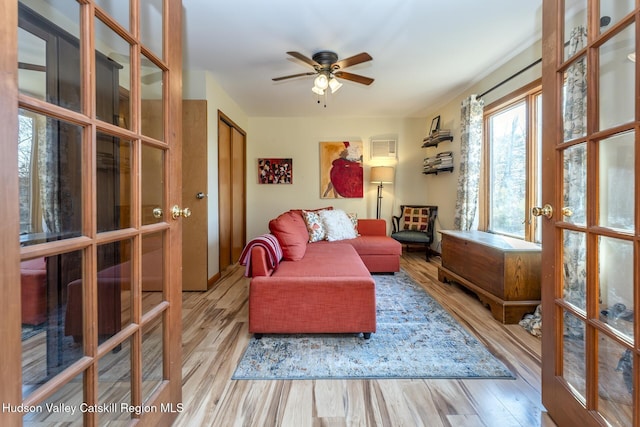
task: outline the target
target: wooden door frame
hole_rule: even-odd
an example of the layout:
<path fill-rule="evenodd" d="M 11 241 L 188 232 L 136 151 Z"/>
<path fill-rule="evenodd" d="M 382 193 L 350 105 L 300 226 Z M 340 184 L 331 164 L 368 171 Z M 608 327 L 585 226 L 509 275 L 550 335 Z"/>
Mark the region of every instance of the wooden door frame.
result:
<path fill-rule="evenodd" d="M 0 353 L 0 384 L 0 401 L 16 406 L 22 404 L 22 391 L 21 340 L 20 336 L 21 320 L 21 289 L 16 284 L 20 284 L 20 261 L 19 228 L 18 163 L 14 160 L 18 157 L 17 144 L 11 143 L 17 140 L 18 130 L 17 43 L 18 1 L 6 1 L 0 3 L 0 37 L 4 42 L 5 47 L 16 47 L 0 49 L 0 135 L 2 142 L 3 158 L 0 169 L 0 216 L 5 219 L 0 226 L 0 239 L 3 243 L 3 255 L 0 259 L 0 297 L 4 305 L 0 319 L 0 340 L 3 344 Z M 3 413 L 2 419 L 4 425 L 22 425 L 22 413 Z"/>

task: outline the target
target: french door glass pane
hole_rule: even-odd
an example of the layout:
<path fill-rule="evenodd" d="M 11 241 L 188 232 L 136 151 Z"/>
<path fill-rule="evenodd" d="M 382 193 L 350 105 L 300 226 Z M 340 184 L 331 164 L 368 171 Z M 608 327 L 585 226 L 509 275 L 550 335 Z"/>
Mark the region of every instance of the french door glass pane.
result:
<path fill-rule="evenodd" d="M 587 194 L 586 187 L 587 159 L 586 144 L 582 143 L 568 148 L 564 151 L 563 174 L 563 208 L 568 208 L 572 214 L 563 216 L 563 220 L 572 223 L 582 225 L 586 225 L 586 214 Z"/>
<path fill-rule="evenodd" d="M 142 115 L 142 134 L 158 140 L 164 140 L 164 127 L 163 88 L 163 70 L 149 59 L 143 55 L 141 65 L 141 75 Z"/>
<path fill-rule="evenodd" d="M 568 141 L 586 136 L 587 127 L 587 82 L 586 78 L 587 68 L 586 56 L 582 56 L 576 60 L 567 70 L 564 74 L 563 99 L 562 98 L 563 114 L 563 121 L 564 141 Z"/>
<path fill-rule="evenodd" d="M 568 302 L 580 309 L 586 312 L 586 238 L 584 233 L 566 230 L 563 230 L 563 298 Z"/>
<path fill-rule="evenodd" d="M 96 5 L 109 15 L 114 19 L 127 30 L 129 30 L 129 17 L 130 15 L 129 0 L 95 0 Z"/>
<path fill-rule="evenodd" d="M 598 269 L 600 289 L 599 308 L 600 319 L 621 333 L 632 343 L 634 339 L 633 328 L 634 320 L 633 315 L 634 311 L 633 286 L 634 275 L 633 262 L 633 242 L 600 236 L 598 248 Z"/>
<path fill-rule="evenodd" d="M 161 384 L 163 380 L 163 317 L 161 316 L 143 327 L 142 344 L 142 401 L 146 402 L 148 399 Z"/>
<path fill-rule="evenodd" d="M 633 353 L 602 333 L 598 333 L 599 337 L 598 344 L 598 411 L 608 422 L 612 426 L 633 426 Z"/>
<path fill-rule="evenodd" d="M 83 394 L 83 374 L 80 374 L 70 380 L 70 381 L 58 388 L 56 392 L 41 403 L 43 411 L 39 412 L 28 412 L 23 418 L 23 426 L 29 426 L 63 425 L 68 426 L 83 426 L 83 414 L 80 410 L 81 406 L 84 401 Z M 73 413 L 71 408 L 77 409 Z M 43 410 L 46 408 L 51 408 L 51 410 Z"/>
<path fill-rule="evenodd" d="M 604 130 L 614 126 L 632 121 L 635 116 L 635 63 L 629 59 L 628 55 L 635 52 L 635 25 L 630 25 L 603 44 L 599 49 L 599 99 L 600 105 L 598 110 L 600 115 L 599 120 L 599 129 Z"/>
<path fill-rule="evenodd" d="M 74 111 L 81 111 L 81 105 L 79 35 L 79 4 L 74 1 L 63 2 L 51 0 L 21 1 L 19 5 L 19 26 L 24 30 L 19 32 L 19 87 L 21 92 Z"/>
<path fill-rule="evenodd" d="M 147 234 L 142 237 L 142 291 L 160 291 L 158 292 L 152 292 L 151 295 L 156 294 L 155 297 L 145 293 L 143 303 L 143 314 L 148 309 L 152 308 L 154 304 L 162 301 L 162 293 L 164 281 L 164 253 L 163 232 L 156 232 L 158 233 Z"/>
<path fill-rule="evenodd" d="M 41 257 L 23 261 L 21 265 L 22 335 L 22 364 L 23 396 L 28 395 L 38 387 L 80 359 L 83 355 L 81 335 L 82 321 L 82 251 L 74 251 L 53 256 Z M 80 334 L 76 334 L 76 328 L 80 329 Z"/>
<path fill-rule="evenodd" d="M 132 266 L 131 262 L 133 242 L 129 239 L 98 246 L 97 250 L 98 262 L 97 284 L 98 304 L 98 333 L 100 342 L 110 337 L 132 322 L 132 306 L 133 300 L 131 291 L 132 281 Z"/>
<path fill-rule="evenodd" d="M 159 211 L 156 209 L 163 209 L 164 205 L 164 151 L 160 149 L 143 144 L 142 149 L 142 190 L 142 224 L 146 225 L 169 220 L 171 213 Z"/>
<path fill-rule="evenodd" d="M 600 31 L 601 33 L 607 30 L 617 23 L 634 9 L 635 5 L 635 0 L 600 0 L 600 12 L 599 16 L 609 18 L 609 24 L 602 26 L 603 22 L 602 21 Z"/>
<path fill-rule="evenodd" d="M 525 226 L 524 221 L 526 217 L 525 207 L 527 175 L 527 111 L 526 104 L 524 101 L 490 117 L 490 169 L 491 173 L 490 182 L 490 231 L 510 235 L 521 238 L 525 238 Z"/>
<path fill-rule="evenodd" d="M 143 45 L 157 56 L 163 59 L 163 0 L 140 0 L 140 38 Z"/>
<path fill-rule="evenodd" d="M 97 189 L 96 193 L 97 205 L 97 231 L 101 232 L 127 228 L 131 227 L 131 206 L 132 184 L 131 173 L 132 141 L 109 135 L 101 132 L 97 132 L 96 141 L 96 173 Z"/>
<path fill-rule="evenodd" d="M 130 102 L 130 80 L 131 64 L 129 43 L 121 37 L 98 18 L 95 18 L 96 52 L 96 116 L 99 120 L 125 128 L 131 129 L 130 113 L 131 109 Z"/>
<path fill-rule="evenodd" d="M 635 132 L 625 132 L 599 142 L 599 198 L 599 225 L 633 233 L 635 226 L 634 214 L 635 198 Z"/>
<path fill-rule="evenodd" d="M 18 139 L 19 154 L 20 212 L 21 229 L 20 240 L 22 246 L 80 236 L 82 224 L 82 127 L 27 110 L 21 109 L 19 113 L 19 126 Z"/>
<path fill-rule="evenodd" d="M 583 321 L 566 310 L 563 317 L 565 324 L 563 342 L 563 368 L 562 375 L 565 380 L 571 387 L 577 397 L 584 401 L 586 394 L 586 358 L 585 325 Z"/>
<path fill-rule="evenodd" d="M 572 35 L 575 35 L 575 29 L 581 27 L 586 35 L 587 23 L 587 0 L 565 0 L 564 27 L 564 40 L 565 52 L 564 57 L 565 61 L 571 58 L 580 48 L 585 47 L 581 44 L 577 46 L 573 43 L 575 39 L 572 40 Z"/>
<path fill-rule="evenodd" d="M 131 339 L 125 341 L 113 351 L 107 353 L 98 361 L 98 406 L 104 408 L 111 409 L 98 414 L 99 425 L 127 425 L 127 421 L 131 420 L 134 416 L 142 414 L 142 408 L 132 406 L 131 383 Z"/>
<path fill-rule="evenodd" d="M 18 83 L 20 92 L 41 100 L 46 100 L 47 92 L 47 65 L 46 61 L 47 49 L 47 41 L 32 33 L 22 28 L 18 28 Z"/>

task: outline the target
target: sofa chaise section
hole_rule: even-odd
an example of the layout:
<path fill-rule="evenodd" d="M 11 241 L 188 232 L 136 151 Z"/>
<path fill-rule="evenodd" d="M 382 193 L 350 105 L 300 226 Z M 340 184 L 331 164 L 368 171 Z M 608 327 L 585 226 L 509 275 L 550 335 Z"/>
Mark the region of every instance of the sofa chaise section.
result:
<path fill-rule="evenodd" d="M 345 243 L 333 243 L 329 245 L 310 244 L 302 260 L 281 262 L 276 270 L 269 275 L 256 275 L 257 268 L 253 268 L 253 276 L 250 283 L 249 302 L 249 332 L 255 334 L 258 339 L 263 333 L 363 333 L 366 339 L 376 330 L 375 282 L 353 246 Z M 253 248 L 252 259 L 257 260 L 263 248 Z"/>

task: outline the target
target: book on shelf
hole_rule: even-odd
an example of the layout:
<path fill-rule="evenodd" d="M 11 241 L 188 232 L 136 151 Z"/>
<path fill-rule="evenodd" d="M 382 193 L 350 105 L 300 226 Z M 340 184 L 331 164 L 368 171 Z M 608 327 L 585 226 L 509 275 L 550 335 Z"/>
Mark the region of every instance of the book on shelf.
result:
<path fill-rule="evenodd" d="M 451 131 L 447 129 L 440 129 L 442 130 L 437 130 L 433 132 L 429 135 L 424 138 L 423 137 L 423 142 L 425 142 L 433 140 L 440 138 L 450 137 L 451 135 Z"/>

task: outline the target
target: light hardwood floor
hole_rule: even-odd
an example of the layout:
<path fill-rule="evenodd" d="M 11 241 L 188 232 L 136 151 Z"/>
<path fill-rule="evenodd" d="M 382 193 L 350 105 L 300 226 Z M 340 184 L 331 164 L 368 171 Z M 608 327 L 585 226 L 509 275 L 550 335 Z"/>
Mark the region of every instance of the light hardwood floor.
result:
<path fill-rule="evenodd" d="M 426 263 L 422 252 L 405 252 L 400 265 L 494 354 L 506 364 L 516 376 L 517 380 L 444 380 L 440 379 L 390 380 L 319 380 L 231 381 L 231 376 L 251 336 L 247 332 L 247 300 L 249 279 L 243 277 L 244 267 L 232 266 L 214 287 L 206 293 L 186 292 L 183 298 L 183 393 L 184 411 L 175 422 L 175 426 L 328 426 L 485 426 L 489 427 L 530 426 L 555 426 L 541 403 L 541 342 L 518 325 L 503 325 L 497 322 L 475 297 L 456 285 L 445 284 L 437 281 L 438 258 Z"/>

